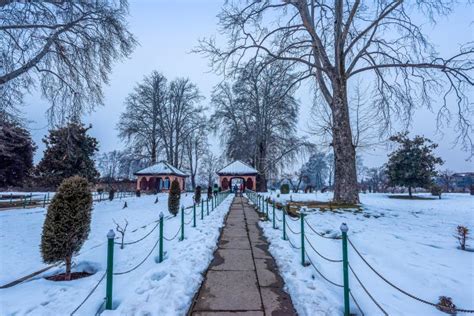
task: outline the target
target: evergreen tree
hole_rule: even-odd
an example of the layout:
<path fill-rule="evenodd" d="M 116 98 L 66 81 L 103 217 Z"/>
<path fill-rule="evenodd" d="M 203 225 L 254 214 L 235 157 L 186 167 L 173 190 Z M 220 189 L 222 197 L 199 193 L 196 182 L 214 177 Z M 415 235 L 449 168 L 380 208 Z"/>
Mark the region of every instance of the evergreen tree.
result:
<path fill-rule="evenodd" d="M 390 137 L 390 140 L 399 144 L 399 148 L 389 155 L 389 160 L 387 166 L 387 173 L 391 185 L 396 185 L 408 187 L 409 195 L 412 198 L 412 188 L 417 187 L 430 188 L 432 184 L 433 178 L 436 174 L 436 165 L 444 163 L 442 159 L 434 156 L 433 151 L 438 145 L 426 138 L 416 135 L 414 139 L 410 139 L 407 132 Z"/>
<path fill-rule="evenodd" d="M 71 280 L 71 262 L 73 255 L 78 252 L 89 235 L 91 218 L 92 202 L 93 202 L 92 195 L 88 187 L 89 185 L 86 179 L 76 176 L 64 180 L 59 187 L 48 208 L 43 228 L 40 249 L 44 263 L 55 263 L 61 261 L 65 261 L 66 267 L 65 280 Z"/>
<path fill-rule="evenodd" d="M 33 155 L 36 148 L 32 140 L 29 132 L 18 124 L 1 118 L 0 123 L 0 187 L 13 186 L 22 186 L 24 182 L 30 174 L 33 166 Z"/>
<path fill-rule="evenodd" d="M 195 189 L 194 199 L 196 204 L 199 204 L 201 201 L 201 186 L 197 186 Z"/>
<path fill-rule="evenodd" d="M 55 130 L 51 130 L 49 134 L 43 141 L 46 145 L 46 149 L 43 158 L 37 166 L 37 173 L 42 183 L 49 186 L 57 186 L 66 178 L 77 175 L 85 178 L 89 181 L 93 181 L 100 175 L 94 166 L 93 156 L 98 150 L 98 141 L 93 137 L 86 135 L 91 126 L 86 128 L 83 124 L 75 123 L 70 123 L 66 126 Z"/>
<path fill-rule="evenodd" d="M 301 170 L 301 174 L 302 178 L 306 185 L 319 189 L 325 185 L 325 181 L 328 176 L 328 169 L 326 156 L 323 152 L 316 152 L 311 155 L 308 161 L 302 166 Z"/>
<path fill-rule="evenodd" d="M 181 190 L 179 182 L 177 179 L 174 179 L 171 184 L 171 187 L 169 193 L 168 204 L 168 208 L 169 212 L 175 216 L 178 214 L 180 204 L 180 200 Z"/>

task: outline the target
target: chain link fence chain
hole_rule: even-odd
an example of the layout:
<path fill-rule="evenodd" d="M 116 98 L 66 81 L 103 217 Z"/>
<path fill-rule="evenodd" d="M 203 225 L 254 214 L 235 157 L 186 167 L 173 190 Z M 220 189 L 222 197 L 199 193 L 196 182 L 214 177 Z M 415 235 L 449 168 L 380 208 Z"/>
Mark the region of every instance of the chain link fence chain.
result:
<path fill-rule="evenodd" d="M 167 241 L 171 241 L 175 239 L 177 237 L 181 230 L 181 225 L 180 227 L 176 233 L 172 238 L 168 238 L 164 236 L 162 237 Z"/>
<path fill-rule="evenodd" d="M 135 270 L 143 264 L 149 257 L 151 255 L 158 244 L 159 243 L 159 239 L 157 239 L 157 240 L 152 248 L 145 258 L 138 264 L 134 267 L 128 270 L 122 272 L 118 272 L 112 274 L 114 275 L 122 275 L 127 274 Z"/>
<path fill-rule="evenodd" d="M 364 316 L 365 315 L 360 306 L 358 302 L 355 298 L 352 292 L 353 291 L 349 291 L 349 293 L 355 304 L 361 314 L 361 316 Z"/>
<path fill-rule="evenodd" d="M 341 237 L 328 237 L 316 231 L 309 223 L 306 219 L 304 220 L 307 225 L 310 229 L 312 231 L 317 235 L 320 237 L 327 239 L 335 240 L 339 240 L 343 238 Z"/>
<path fill-rule="evenodd" d="M 336 283 L 330 280 L 319 271 L 311 259 L 311 258 L 305 250 L 306 257 L 308 258 L 308 259 L 310 263 L 316 271 L 324 280 L 333 285 L 337 287 L 343 288 L 345 286 Z"/>
<path fill-rule="evenodd" d="M 71 312 L 71 316 L 75 314 L 83 305 L 90 297 L 95 291 L 100 284 L 104 279 L 106 275 L 106 272 L 104 272 L 104 273 L 100 279 L 92 289 L 81 303 Z"/>
<path fill-rule="evenodd" d="M 306 234 L 304 237 L 305 239 L 316 254 L 317 254 L 322 258 L 330 262 L 336 263 L 340 263 L 344 261 L 343 260 L 339 260 L 331 259 L 325 256 L 318 252 L 307 237 Z"/>
<path fill-rule="evenodd" d="M 367 289 L 353 269 L 351 265 L 349 263 L 349 268 L 352 273 L 362 288 L 372 301 L 382 312 L 386 316 L 388 316 L 388 314 L 375 299 Z"/>
<path fill-rule="evenodd" d="M 288 240 L 290 244 L 290 246 L 294 249 L 300 250 L 302 248 L 300 247 L 299 247 L 292 243 L 294 242 L 291 241 L 291 237 L 290 239 L 288 235 L 287 238 L 288 236 Z"/>
<path fill-rule="evenodd" d="M 185 221 L 184 223 L 185 225 L 189 225 L 193 220 L 193 218 L 190 218 L 188 222 Z"/>
<path fill-rule="evenodd" d="M 439 304 L 433 303 L 420 298 L 400 288 L 388 280 L 370 265 L 367 261 L 362 255 L 349 238 L 348 239 L 349 243 L 358 255 L 369 268 L 380 278 L 392 287 L 400 292 L 413 299 L 425 304 L 433 306 L 439 308 L 443 308 Z M 455 310 L 456 312 L 469 313 L 474 313 L 474 310 L 472 310 L 456 308 Z"/>
<path fill-rule="evenodd" d="M 287 228 L 294 234 L 297 235 L 301 234 L 301 232 L 295 232 L 289 225 L 287 221 L 286 223 L 285 223 Z"/>

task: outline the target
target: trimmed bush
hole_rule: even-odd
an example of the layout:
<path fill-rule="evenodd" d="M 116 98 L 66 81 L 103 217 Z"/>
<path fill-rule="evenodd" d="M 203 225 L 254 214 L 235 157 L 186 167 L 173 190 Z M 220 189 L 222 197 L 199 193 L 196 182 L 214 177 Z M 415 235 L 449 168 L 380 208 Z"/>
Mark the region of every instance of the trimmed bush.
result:
<path fill-rule="evenodd" d="M 168 208 L 169 212 L 175 216 L 178 214 L 180 204 L 180 200 L 181 190 L 179 182 L 176 178 L 175 180 L 172 181 L 171 186 L 169 192 L 168 204 Z"/>
<path fill-rule="evenodd" d="M 441 199 L 442 189 L 442 187 L 437 185 L 433 185 L 431 188 L 431 194 L 434 196 L 438 196 L 440 200 Z"/>
<path fill-rule="evenodd" d="M 212 187 L 210 186 L 209 186 L 207 191 L 207 195 L 208 199 L 212 199 L 212 195 L 213 195 L 212 191 Z"/>
<path fill-rule="evenodd" d="M 141 195 L 141 191 L 140 190 L 136 190 L 136 197 L 140 197 Z"/>
<path fill-rule="evenodd" d="M 64 180 L 59 187 L 48 208 L 43 228 L 40 248 L 42 257 L 44 262 L 50 264 L 64 261 L 66 266 L 65 280 L 71 280 L 71 264 L 72 258 L 81 248 L 83 244 L 88 237 L 90 229 L 92 202 L 92 195 L 88 187 L 89 185 L 86 179 L 76 176 Z"/>
<path fill-rule="evenodd" d="M 196 204 L 199 204 L 201 201 L 201 186 L 197 186 L 195 189 L 194 199 Z"/>
<path fill-rule="evenodd" d="M 290 190 L 289 184 L 282 184 L 280 187 L 280 193 L 283 194 L 289 194 Z"/>
<path fill-rule="evenodd" d="M 114 198 L 115 194 L 115 190 L 113 189 L 112 188 L 109 192 L 109 199 L 111 202 Z"/>

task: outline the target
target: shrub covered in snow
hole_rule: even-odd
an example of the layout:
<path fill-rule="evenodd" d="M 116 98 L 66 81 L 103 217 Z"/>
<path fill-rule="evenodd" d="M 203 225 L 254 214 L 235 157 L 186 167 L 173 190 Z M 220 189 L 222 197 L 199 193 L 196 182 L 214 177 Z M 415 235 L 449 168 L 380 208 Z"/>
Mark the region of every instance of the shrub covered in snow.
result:
<path fill-rule="evenodd" d="M 171 186 L 169 193 L 168 204 L 168 209 L 170 213 L 176 216 L 179 210 L 180 200 L 181 190 L 179 182 L 176 178 L 175 180 L 172 181 Z"/>
<path fill-rule="evenodd" d="M 79 251 L 89 234 L 90 229 L 92 202 L 92 196 L 89 190 L 87 179 L 76 176 L 64 180 L 59 187 L 48 208 L 43 228 L 41 242 L 41 251 L 42 257 L 45 263 L 55 263 L 60 261 L 64 261 L 66 265 L 66 270 L 65 279 L 70 281 L 71 275 L 71 264 L 72 256 Z"/>

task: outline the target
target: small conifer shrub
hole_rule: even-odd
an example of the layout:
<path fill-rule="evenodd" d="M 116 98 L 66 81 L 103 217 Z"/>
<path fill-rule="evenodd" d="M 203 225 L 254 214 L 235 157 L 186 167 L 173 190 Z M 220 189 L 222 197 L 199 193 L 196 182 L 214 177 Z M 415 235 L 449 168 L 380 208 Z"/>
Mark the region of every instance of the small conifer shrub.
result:
<path fill-rule="evenodd" d="M 90 229 L 92 202 L 92 195 L 89 189 L 87 180 L 81 177 L 75 176 L 63 181 L 59 187 L 48 208 L 42 232 L 40 250 L 44 262 L 50 264 L 64 261 L 66 268 L 64 280 L 71 280 L 71 266 L 72 258 L 81 248 L 83 244 L 88 237 Z"/>
<path fill-rule="evenodd" d="M 141 195 L 141 191 L 140 190 L 136 190 L 136 197 L 140 197 Z"/>
<path fill-rule="evenodd" d="M 283 194 L 288 194 L 290 191 L 289 185 L 287 184 L 282 184 L 280 187 L 280 193 Z"/>
<path fill-rule="evenodd" d="M 212 193 L 213 195 L 212 191 L 212 187 L 210 186 L 208 186 L 207 193 L 207 197 L 208 199 L 212 199 Z"/>
<path fill-rule="evenodd" d="M 196 204 L 199 204 L 201 201 L 201 186 L 197 186 L 195 189 L 194 199 Z"/>
<path fill-rule="evenodd" d="M 176 178 L 175 180 L 172 181 L 170 191 L 169 189 L 168 208 L 169 212 L 175 216 L 177 215 L 179 210 L 180 200 L 181 190 L 179 182 Z"/>
<path fill-rule="evenodd" d="M 442 187 L 437 185 L 432 185 L 431 190 L 431 194 L 434 196 L 438 196 L 440 200 L 441 199 L 442 189 Z"/>
<path fill-rule="evenodd" d="M 109 192 L 109 199 L 111 202 L 114 198 L 115 194 L 115 190 L 113 189 L 112 188 Z"/>

